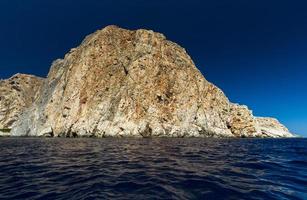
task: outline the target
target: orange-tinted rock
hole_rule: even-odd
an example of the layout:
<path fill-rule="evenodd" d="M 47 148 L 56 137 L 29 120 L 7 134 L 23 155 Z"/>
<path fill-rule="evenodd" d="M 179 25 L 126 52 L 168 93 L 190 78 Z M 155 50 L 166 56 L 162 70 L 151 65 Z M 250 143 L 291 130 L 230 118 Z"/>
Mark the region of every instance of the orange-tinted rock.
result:
<path fill-rule="evenodd" d="M 79 47 L 73 49 L 66 55 L 64 59 L 56 60 L 53 64 L 40 94 L 33 104 L 22 116 L 12 131 L 12 135 L 23 135 L 40 136 L 44 135 L 61 136 L 89 136 L 104 137 L 108 136 L 161 137 L 227 137 L 256 136 L 261 133 L 251 113 L 247 108 L 238 106 L 233 106 L 221 90 L 207 81 L 195 66 L 191 58 L 183 48 L 176 44 L 167 40 L 162 34 L 147 30 L 142 30 L 131 31 L 113 26 L 109 26 L 88 36 Z"/>

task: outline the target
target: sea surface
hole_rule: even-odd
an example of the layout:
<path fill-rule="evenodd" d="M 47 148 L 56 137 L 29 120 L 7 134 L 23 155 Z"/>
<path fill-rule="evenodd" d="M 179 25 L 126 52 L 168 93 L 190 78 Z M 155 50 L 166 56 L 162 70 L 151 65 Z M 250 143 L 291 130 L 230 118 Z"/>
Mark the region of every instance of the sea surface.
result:
<path fill-rule="evenodd" d="M 190 139 L 129 139 L 125 138 L 117 139 L 112 138 L 98 139 L 34 138 L 0 138 L 0 199 L 131 199 L 262 199 L 307 199 L 307 139 L 202 139 L 198 138 Z"/>

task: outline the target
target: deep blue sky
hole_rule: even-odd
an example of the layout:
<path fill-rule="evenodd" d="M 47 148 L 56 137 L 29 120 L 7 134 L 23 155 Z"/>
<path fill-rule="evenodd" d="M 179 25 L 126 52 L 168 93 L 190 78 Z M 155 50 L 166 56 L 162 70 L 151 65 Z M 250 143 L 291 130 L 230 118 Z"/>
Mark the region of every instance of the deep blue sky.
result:
<path fill-rule="evenodd" d="M 291 131 L 307 136 L 307 11 L 307 0 L 189 0 L 185 1 L 173 0 L 57 0 L 0 0 L 0 78 L 6 78 L 18 72 L 45 76 L 49 69 L 50 63 L 57 58 L 62 58 L 69 49 L 78 45 L 86 35 L 107 25 L 114 24 L 130 29 L 145 28 L 164 33 L 168 38 L 186 48 L 198 67 L 208 80 L 222 88 L 231 101 L 248 105 L 253 110 L 255 115 L 264 116 L 274 116 L 289 127 Z"/>

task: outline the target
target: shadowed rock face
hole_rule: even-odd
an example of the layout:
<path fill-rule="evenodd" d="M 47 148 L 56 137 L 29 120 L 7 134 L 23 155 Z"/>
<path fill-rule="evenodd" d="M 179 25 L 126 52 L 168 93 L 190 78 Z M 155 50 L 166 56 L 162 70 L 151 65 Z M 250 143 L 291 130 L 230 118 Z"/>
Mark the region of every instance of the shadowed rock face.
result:
<path fill-rule="evenodd" d="M 132 31 L 119 28 L 115 26 L 109 26 L 88 36 L 79 47 L 71 50 L 64 59 L 56 60 L 53 64 L 46 80 L 33 105 L 26 110 L 15 124 L 11 134 L 15 136 L 25 135 L 30 136 L 94 136 L 98 137 L 113 136 L 124 136 L 147 137 L 155 136 L 164 137 L 275 137 L 270 129 L 265 129 L 258 127 L 265 124 L 256 120 L 246 106 L 242 106 L 231 103 L 220 89 L 206 81 L 184 49 L 176 44 L 169 41 L 161 34 L 146 30 L 140 30 Z M 286 131 L 281 135 L 275 135 L 279 137 L 292 136 Z"/>
<path fill-rule="evenodd" d="M 16 122 L 18 118 L 24 110 L 32 105 L 37 95 L 37 93 L 43 82 L 43 79 L 34 76 L 22 74 L 17 74 L 12 77 L 6 80 L 1 80 L 0 83 L 0 135 L 9 135 L 10 130 L 15 122 Z"/>

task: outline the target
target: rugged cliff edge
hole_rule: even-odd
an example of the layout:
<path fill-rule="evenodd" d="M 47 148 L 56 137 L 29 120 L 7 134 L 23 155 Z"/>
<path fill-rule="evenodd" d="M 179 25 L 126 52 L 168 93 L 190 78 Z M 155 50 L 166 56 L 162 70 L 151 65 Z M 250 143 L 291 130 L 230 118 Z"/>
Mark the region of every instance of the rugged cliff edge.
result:
<path fill-rule="evenodd" d="M 32 90 L 31 96 L 36 96 L 33 103 L 22 112 L 17 122 L 14 121 L 11 136 L 63 136 L 67 137 L 92 136 L 96 137 L 117 136 L 152 137 L 293 137 L 291 133 L 275 119 L 267 118 L 255 118 L 247 107 L 230 103 L 222 91 L 204 78 L 184 49 L 174 43 L 167 40 L 162 34 L 146 30 L 129 31 L 115 26 L 109 26 L 88 36 L 79 47 L 73 49 L 62 59 L 57 60 L 53 63 L 47 78 L 36 95 L 36 89 Z"/>
<path fill-rule="evenodd" d="M 13 125 L 24 110 L 32 105 L 37 95 L 37 93 L 43 82 L 43 79 L 35 76 L 22 74 L 17 74 L 12 77 L 6 80 L 0 80 L 0 135 L 5 136 L 10 135 L 10 131 Z"/>

